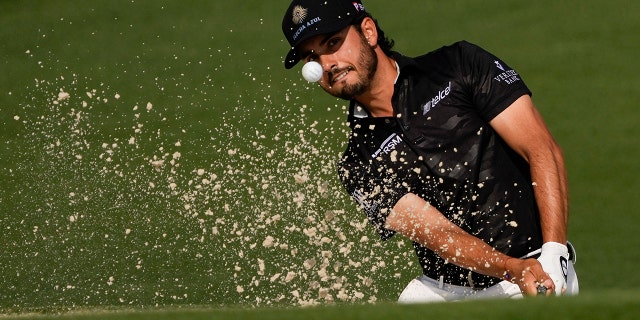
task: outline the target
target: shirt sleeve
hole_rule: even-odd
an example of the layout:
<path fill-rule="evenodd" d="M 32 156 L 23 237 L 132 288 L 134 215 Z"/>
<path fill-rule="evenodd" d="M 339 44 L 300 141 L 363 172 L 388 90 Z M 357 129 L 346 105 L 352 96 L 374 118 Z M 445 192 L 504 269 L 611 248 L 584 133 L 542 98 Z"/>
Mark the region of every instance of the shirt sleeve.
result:
<path fill-rule="evenodd" d="M 473 44 L 466 42 L 460 42 L 460 62 L 462 77 L 468 82 L 466 83 L 473 95 L 473 103 L 478 109 L 481 115 L 486 121 L 490 121 L 508 107 L 516 100 L 523 95 L 531 95 L 531 92 L 517 72 L 503 61 L 492 54 Z"/>
<path fill-rule="evenodd" d="M 345 188 L 366 214 L 369 221 L 375 228 L 382 240 L 386 240 L 395 235 L 395 231 L 385 228 L 386 219 L 397 202 L 405 193 L 401 188 L 391 188 L 397 184 L 397 180 L 391 175 L 385 174 L 381 172 L 374 174 L 370 171 L 376 170 L 369 165 L 363 165 L 356 161 L 343 159 L 338 165 L 338 170 L 339 176 Z"/>

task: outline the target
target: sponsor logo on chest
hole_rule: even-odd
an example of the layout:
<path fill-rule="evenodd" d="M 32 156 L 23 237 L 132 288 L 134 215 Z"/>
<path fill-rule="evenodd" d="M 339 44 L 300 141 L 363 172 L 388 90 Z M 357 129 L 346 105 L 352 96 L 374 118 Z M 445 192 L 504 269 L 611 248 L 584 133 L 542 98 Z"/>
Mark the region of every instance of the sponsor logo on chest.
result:
<path fill-rule="evenodd" d="M 452 85 L 451 81 L 449 81 L 447 86 L 438 91 L 436 95 L 429 100 L 424 104 L 422 105 L 423 115 L 425 115 L 434 108 L 445 98 L 451 93 L 451 89 Z"/>
<path fill-rule="evenodd" d="M 387 155 L 397 148 L 395 147 L 400 144 L 402 142 L 402 138 L 396 134 L 395 133 L 391 135 L 383 142 L 378 150 L 372 154 L 372 158 L 377 158 L 381 153 Z"/>

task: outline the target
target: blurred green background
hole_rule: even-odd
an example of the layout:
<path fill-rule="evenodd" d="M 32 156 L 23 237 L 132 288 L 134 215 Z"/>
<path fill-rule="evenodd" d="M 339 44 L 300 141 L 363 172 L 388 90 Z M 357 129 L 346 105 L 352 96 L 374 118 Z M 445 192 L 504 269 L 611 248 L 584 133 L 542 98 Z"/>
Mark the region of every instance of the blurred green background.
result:
<path fill-rule="evenodd" d="M 382 244 L 336 181 L 334 164 L 344 148 L 346 103 L 330 97 L 300 77 L 299 69 L 285 70 L 281 63 L 288 47 L 279 27 L 289 1 L 101 1 L 0 1 L 0 257 L 0 310 L 11 312 L 102 306 L 235 305 L 246 306 L 293 305 L 334 302 L 394 301 L 409 280 L 420 273 L 409 244 L 398 238 Z M 638 288 L 640 279 L 635 270 L 640 242 L 634 231 L 638 223 L 638 102 L 639 2 L 627 1 L 546 1 L 530 2 L 457 0 L 448 2 L 370 1 L 364 2 L 402 53 L 415 56 L 461 39 L 472 41 L 504 59 L 521 74 L 534 93 L 534 100 L 565 152 L 571 187 L 570 239 L 578 249 L 578 270 L 583 292 Z"/>

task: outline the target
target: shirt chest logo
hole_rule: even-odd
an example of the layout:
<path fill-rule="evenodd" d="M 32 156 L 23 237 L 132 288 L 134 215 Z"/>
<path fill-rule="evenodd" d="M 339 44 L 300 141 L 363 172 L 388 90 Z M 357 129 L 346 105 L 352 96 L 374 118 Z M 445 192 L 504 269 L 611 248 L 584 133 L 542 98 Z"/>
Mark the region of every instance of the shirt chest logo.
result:
<path fill-rule="evenodd" d="M 387 155 L 394 151 L 398 145 L 402 142 L 402 138 L 396 134 L 394 133 L 390 135 L 372 155 L 372 158 L 376 158 L 381 154 Z"/>
<path fill-rule="evenodd" d="M 423 115 L 426 115 L 427 113 L 438 105 L 438 103 L 448 96 L 451 92 L 452 83 L 449 81 L 447 86 L 444 88 L 438 91 L 436 95 L 430 99 L 424 104 L 422 105 Z"/>

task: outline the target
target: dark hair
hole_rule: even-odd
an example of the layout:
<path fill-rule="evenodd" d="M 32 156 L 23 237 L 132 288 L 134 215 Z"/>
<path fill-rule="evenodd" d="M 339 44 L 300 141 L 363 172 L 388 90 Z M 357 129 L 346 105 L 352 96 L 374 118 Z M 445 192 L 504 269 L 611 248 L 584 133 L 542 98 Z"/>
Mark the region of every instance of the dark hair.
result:
<path fill-rule="evenodd" d="M 353 25 L 355 26 L 356 30 L 362 33 L 361 25 L 362 21 L 366 18 L 370 18 L 374 21 L 378 35 L 377 43 L 383 51 L 387 56 L 391 56 L 391 52 L 394 45 L 394 41 L 386 36 L 384 32 L 380 27 L 378 21 L 374 18 L 368 13 L 365 13 L 363 16 L 353 21 Z"/>

